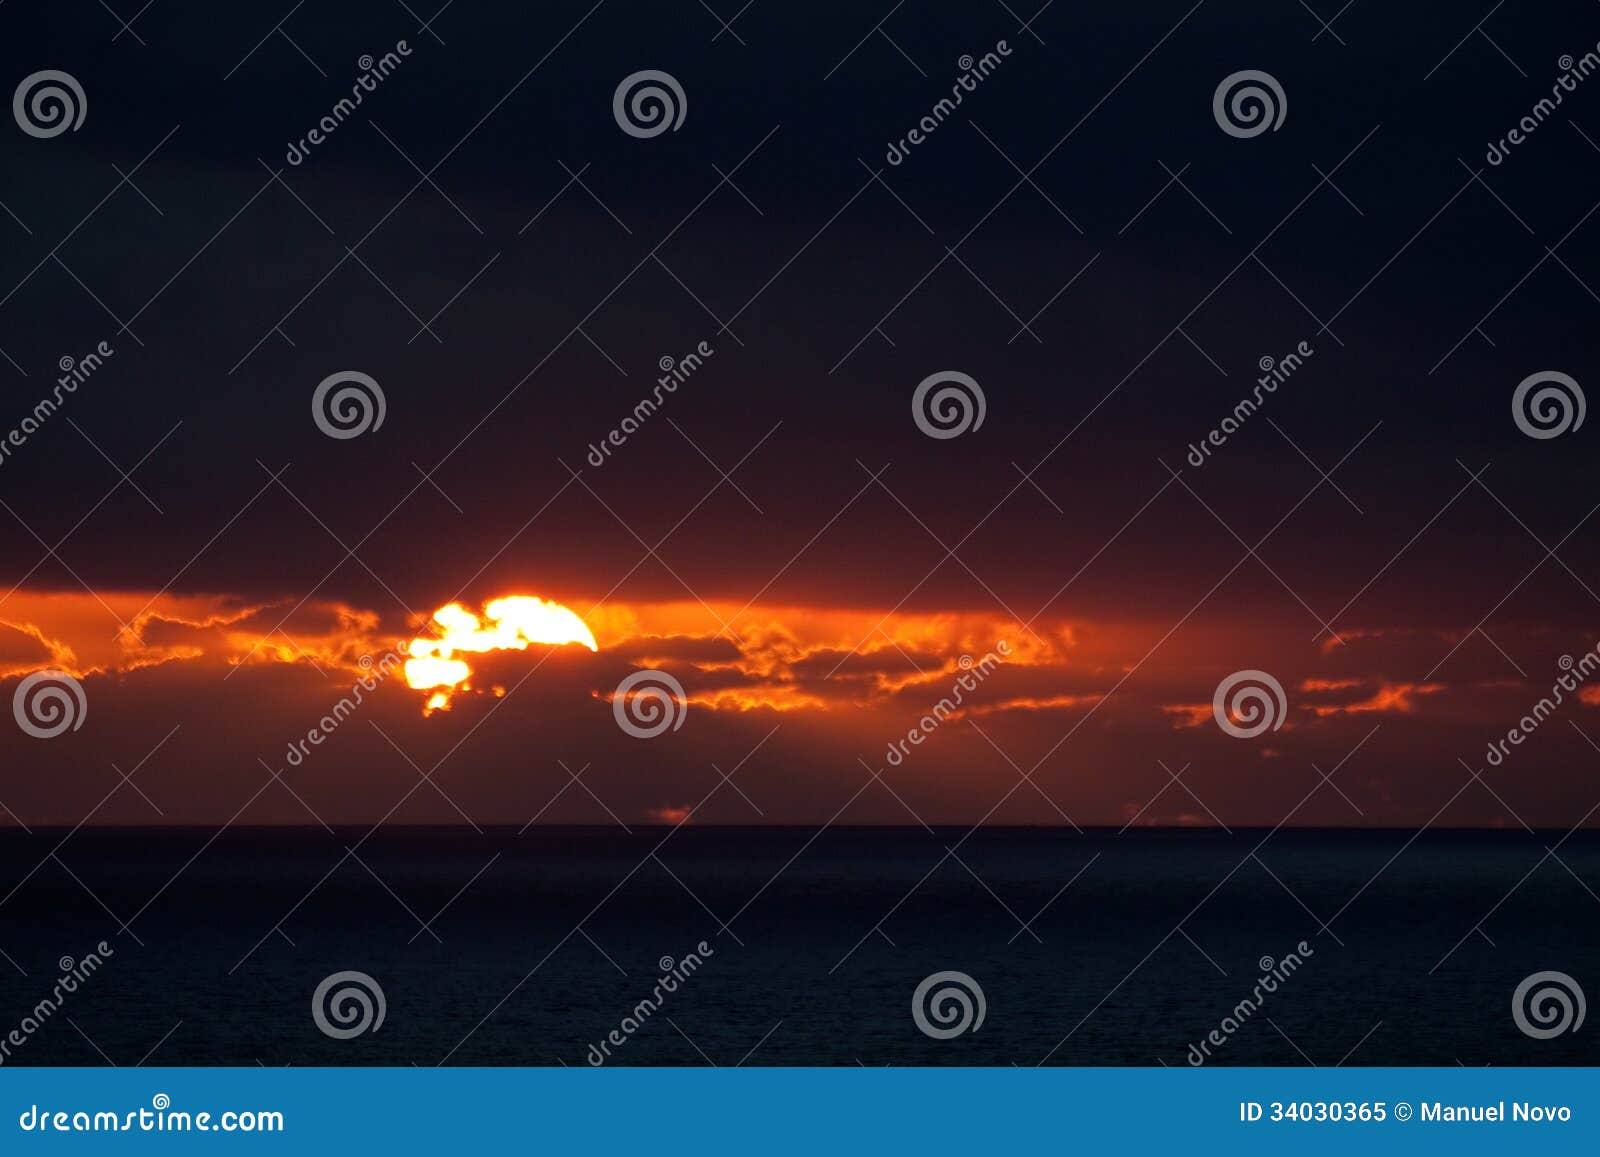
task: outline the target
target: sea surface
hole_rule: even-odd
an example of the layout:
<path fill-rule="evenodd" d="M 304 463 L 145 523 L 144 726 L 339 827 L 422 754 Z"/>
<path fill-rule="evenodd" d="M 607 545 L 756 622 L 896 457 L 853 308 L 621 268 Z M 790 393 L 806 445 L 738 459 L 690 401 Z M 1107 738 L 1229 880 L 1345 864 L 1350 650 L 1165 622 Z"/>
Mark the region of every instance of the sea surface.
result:
<path fill-rule="evenodd" d="M 1178 1065 L 1216 1030 L 1205 1064 L 1515 1065 L 1600 1063 L 1600 1020 L 1539 1040 L 1520 1030 L 1512 995 L 1527 976 L 1557 970 L 1600 998 L 1600 833 L 1295 830 L 1151 830 L 832 828 L 686 828 L 460 828 L 8 830 L 0 842 L 0 1032 L 5 1064 L 318 1065 L 739 1065 Z M 383 993 L 383 1023 L 344 1040 L 324 1033 L 312 997 L 327 976 L 364 972 Z M 912 1006 L 919 983 L 940 972 L 963 972 L 982 993 L 982 1022 L 944 1040 L 924 1033 Z M 104 941 L 102 964 L 41 1019 L 38 1005 Z M 693 953 L 697 966 L 639 1010 Z"/>

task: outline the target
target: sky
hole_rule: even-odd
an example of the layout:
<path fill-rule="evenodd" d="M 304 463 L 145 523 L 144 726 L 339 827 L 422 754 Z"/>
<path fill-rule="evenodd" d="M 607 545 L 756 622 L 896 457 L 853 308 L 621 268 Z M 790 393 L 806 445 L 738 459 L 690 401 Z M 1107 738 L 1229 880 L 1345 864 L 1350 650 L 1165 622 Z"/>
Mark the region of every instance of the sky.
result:
<path fill-rule="evenodd" d="M 1464 14 L 1183 1 L 1122 10 L 970 4 L 646 7 L 587 1 L 519 11 L 359 2 L 332 14 L 258 4 L 208 12 L 7 5 L 0 15 L 6 83 L 59 69 L 83 90 L 83 123 L 54 135 L 0 131 L 0 691 L 11 700 L 38 671 L 64 672 L 83 693 L 61 735 L 0 727 L 0 824 L 666 823 L 1572 825 L 1595 822 L 1600 692 L 1579 662 L 1553 711 L 1529 714 L 1598 641 L 1593 426 L 1532 438 L 1514 417 L 1517 385 L 1538 373 L 1591 382 L 1600 272 L 1600 85 L 1581 80 L 1494 164 L 1486 156 L 1600 39 L 1600 14 L 1576 2 L 1469 24 Z M 582 621 L 584 639 L 462 651 L 433 614 L 452 603 L 480 620 L 506 596 L 550 600 Z M 1283 95 L 1276 128 L 1229 133 L 1213 100 L 1226 77 L 1266 72 Z M 626 77 L 665 72 L 682 95 L 676 128 L 625 130 L 614 100 Z M 318 385 L 356 373 L 383 398 L 355 432 L 318 424 Z M 1241 671 L 1267 674 L 1269 726 L 1253 736 L 1215 697 Z M 975 404 L 954 432 L 916 399 L 925 381 Z M 419 649 L 466 665 L 446 694 L 403 666 Z M 637 704 L 616 689 L 640 671 L 669 696 Z M 670 721 L 648 738 L 619 723 L 653 707 Z M 356 88 L 362 101 L 307 137 Z M 1207 444 L 1247 397 L 1258 405 Z"/>

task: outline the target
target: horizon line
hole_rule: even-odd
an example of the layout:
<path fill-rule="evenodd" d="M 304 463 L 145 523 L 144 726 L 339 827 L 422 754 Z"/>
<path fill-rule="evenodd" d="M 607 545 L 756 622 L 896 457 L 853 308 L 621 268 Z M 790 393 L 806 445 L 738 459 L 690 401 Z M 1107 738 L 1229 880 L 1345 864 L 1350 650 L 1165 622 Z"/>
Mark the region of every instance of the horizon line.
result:
<path fill-rule="evenodd" d="M 1141 824 L 1137 825 L 1040 823 L 974 824 L 959 822 L 926 824 L 910 823 L 823 824 L 798 822 L 745 823 L 681 823 L 642 822 L 626 825 L 625 836 L 641 831 L 659 832 L 680 829 L 738 831 L 806 830 L 881 831 L 934 831 L 961 830 L 1071 832 L 1084 835 L 1109 833 L 1120 835 L 1135 832 L 1233 834 L 1283 831 L 1357 833 L 1365 832 L 1514 833 L 1531 836 L 1551 832 L 1575 833 L 1600 830 L 1600 821 L 1571 828 L 1503 825 L 1303 824 L 1237 824 L 1227 827 L 1217 824 Z M 390 831 L 525 832 L 531 830 L 558 831 L 613 831 L 618 823 L 544 823 L 540 824 L 437 822 L 386 824 L 363 820 L 328 823 L 271 823 L 237 824 L 174 823 L 34 824 L 26 828 L 13 824 L 0 827 L 0 835 L 18 833 L 27 836 L 36 832 L 119 831 L 217 832 L 234 831 L 316 831 L 383 828 Z"/>

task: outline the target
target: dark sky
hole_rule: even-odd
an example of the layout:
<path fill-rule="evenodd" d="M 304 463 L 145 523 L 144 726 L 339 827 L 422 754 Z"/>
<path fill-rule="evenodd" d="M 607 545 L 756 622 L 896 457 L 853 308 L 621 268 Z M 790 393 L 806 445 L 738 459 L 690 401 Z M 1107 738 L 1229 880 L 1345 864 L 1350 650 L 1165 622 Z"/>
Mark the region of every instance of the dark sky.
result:
<path fill-rule="evenodd" d="M 741 643 L 738 679 L 819 696 L 826 705 L 716 704 L 715 628 L 642 650 L 603 630 L 596 671 L 558 660 L 593 720 L 556 690 L 419 718 L 420 693 L 393 687 L 383 704 L 422 769 L 444 756 L 476 816 L 519 822 L 591 759 L 628 819 L 694 802 L 776 724 L 775 763 L 806 769 L 801 787 L 768 768 L 772 819 L 826 820 L 927 704 L 938 701 L 966 634 L 914 646 L 915 622 L 889 632 L 925 683 L 834 697 L 796 663 L 847 652 L 814 615 L 985 616 L 1013 640 L 1048 622 L 1084 649 L 1018 674 L 1012 699 L 1064 701 L 994 714 L 1006 761 L 970 728 L 901 786 L 934 817 L 975 823 L 1035 760 L 1075 815 L 1118 824 L 1193 759 L 1225 819 L 1273 823 L 1382 716 L 1390 749 L 1352 784 L 1361 815 L 1325 789 L 1298 821 L 1423 823 L 1558 674 L 1557 659 L 1595 646 L 1597 473 L 1589 423 L 1543 441 L 1512 421 L 1512 391 L 1540 370 L 1592 383 L 1600 296 L 1600 81 L 1583 81 L 1497 166 L 1484 157 L 1600 38 L 1600 10 L 1575 2 L 1482 16 L 1453 5 L 1349 5 L 1327 31 L 1303 4 L 1048 5 L 1038 16 L 1008 3 L 754 4 L 653 4 L 448 5 L 441 14 L 392 1 L 337 6 L 151 4 L 125 31 L 103 6 L 74 2 L 0 9 L 5 83 L 53 68 L 75 76 L 88 98 L 82 127 L 47 139 L 0 131 L 0 375 L 9 430 L 50 392 L 58 361 L 109 343 L 114 355 L 0 466 L 0 558 L 13 678 L 51 657 L 88 681 L 89 724 L 51 742 L 9 735 L 0 798 L 35 821 L 74 823 L 173 724 L 182 758 L 151 766 L 184 819 L 225 821 L 348 678 L 288 661 L 222 681 L 237 638 L 152 666 L 88 656 L 155 593 L 278 610 L 246 621 L 265 632 L 294 610 L 321 639 L 344 608 L 376 617 L 350 634 L 392 645 L 442 602 L 524 592 L 588 610 L 684 603 L 755 612 L 803 637 L 776 674 Z M 1297 769 L 1263 795 L 1237 740 L 1172 723 L 1234 670 L 1272 669 L 1290 690 L 1338 680 L 1362 711 L 1317 714 L 1300 691 L 1272 758 Z M 1573 703 L 1526 754 L 1515 814 L 1568 827 L 1590 806 L 1595 705 Z M 605 698 L 634 661 L 660 660 L 690 687 L 691 727 L 644 747 L 616 733 Z M 374 820 L 392 803 L 395 751 L 358 723 L 366 748 L 327 757 L 317 808 Z M 617 83 L 644 68 L 671 73 L 687 96 L 682 127 L 644 140 L 621 131 L 611 109 Z M 338 441 L 312 423 L 312 390 L 341 369 L 370 374 L 386 397 L 382 428 Z M 1288 106 L 1278 129 L 1242 139 L 1220 130 L 1211 99 L 1222 78 L 1248 68 L 1272 74 Z M 947 369 L 971 375 L 986 398 L 983 426 L 944 441 L 911 421 L 917 383 Z M 652 390 L 660 358 L 715 352 L 601 468 L 584 456 Z M 1201 468 L 1184 458 L 1253 388 L 1258 360 L 1315 352 Z M 405 39 L 411 55 L 298 166 L 284 158 L 377 57 Z M 1010 53 L 900 165 L 884 155 L 1000 40 Z M 1027 787 L 996 819 L 1061 822 Z M 1461 823 L 1517 822 L 1477 787 Z M 150 809 L 123 790 L 99 818 L 147 822 Z M 877 788 L 862 819 L 915 822 Z M 276 788 L 257 819 L 307 821 Z M 1200 809 L 1175 797 L 1154 812 L 1175 822 Z M 42 782 L 26 770 L 71 765 L 84 773 Z M 431 792 L 420 819 L 460 818 Z M 1326 623 L 1352 648 L 1329 652 Z"/>

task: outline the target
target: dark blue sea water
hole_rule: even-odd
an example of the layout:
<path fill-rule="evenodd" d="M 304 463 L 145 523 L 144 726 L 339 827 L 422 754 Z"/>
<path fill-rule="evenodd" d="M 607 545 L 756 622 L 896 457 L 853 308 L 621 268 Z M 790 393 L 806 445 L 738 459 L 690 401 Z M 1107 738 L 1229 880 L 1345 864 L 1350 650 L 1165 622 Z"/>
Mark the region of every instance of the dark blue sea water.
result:
<path fill-rule="evenodd" d="M 1600 833 L 1551 832 L 1133 831 L 720 828 L 470 830 L 466 829 L 309 829 L 8 831 L 0 841 L 0 1039 L 53 993 L 62 956 L 81 961 L 103 939 L 113 951 L 100 969 L 10 1049 L 6 1064 L 584 1064 L 587 1053 L 654 991 L 664 956 L 678 962 L 706 941 L 702 966 L 610 1052 L 612 1064 L 1175 1064 L 1251 995 L 1263 968 L 1307 944 L 1298 969 L 1235 1027 L 1209 1064 L 1600 1064 L 1600 1021 L 1543 1041 L 1523 1035 L 1512 1016 L 1512 991 L 1529 974 L 1558 969 L 1600 997 Z M 312 995 L 322 978 L 347 969 L 370 974 L 385 994 L 383 1026 L 348 1040 L 329 1039 L 313 1022 Z M 930 1039 L 912 1019 L 912 994 L 925 976 L 950 969 L 969 974 L 984 992 L 983 1025 L 950 1040 Z"/>

